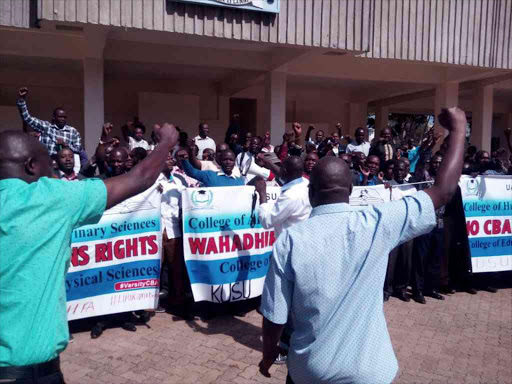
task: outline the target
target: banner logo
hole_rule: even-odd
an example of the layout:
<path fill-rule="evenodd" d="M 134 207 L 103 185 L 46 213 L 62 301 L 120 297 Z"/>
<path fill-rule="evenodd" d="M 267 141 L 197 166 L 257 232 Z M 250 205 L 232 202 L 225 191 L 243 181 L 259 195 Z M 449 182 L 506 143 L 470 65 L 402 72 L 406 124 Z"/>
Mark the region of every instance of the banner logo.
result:
<path fill-rule="evenodd" d="M 213 202 L 213 193 L 211 190 L 205 189 L 200 189 L 193 192 L 192 193 L 191 199 L 194 207 L 200 209 L 207 209 L 211 207 Z"/>

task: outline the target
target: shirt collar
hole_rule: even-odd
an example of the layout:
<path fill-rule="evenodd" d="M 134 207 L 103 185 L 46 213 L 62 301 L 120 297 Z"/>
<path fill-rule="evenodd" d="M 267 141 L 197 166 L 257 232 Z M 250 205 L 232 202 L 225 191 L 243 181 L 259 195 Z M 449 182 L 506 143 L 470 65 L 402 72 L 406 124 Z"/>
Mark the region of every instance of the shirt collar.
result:
<path fill-rule="evenodd" d="M 218 172 L 217 171 L 217 176 L 224 176 L 230 178 L 236 179 L 236 178 L 233 174 L 233 173 L 230 175 L 225 174 L 222 170 Z"/>
<path fill-rule="evenodd" d="M 69 177 L 63 172 L 59 170 L 60 174 L 60 178 L 62 179 L 66 179 L 70 181 L 77 179 L 77 176 L 74 171 Z"/>
<path fill-rule="evenodd" d="M 207 136 L 204 138 L 203 138 L 199 135 L 194 138 L 197 140 L 206 140 L 210 139 L 209 136 Z"/>
<path fill-rule="evenodd" d="M 312 209 L 311 216 L 312 217 L 320 215 L 338 213 L 349 212 L 354 210 L 354 207 L 352 207 L 347 203 L 337 203 L 335 204 L 327 204 L 318 206 Z"/>
<path fill-rule="evenodd" d="M 283 192 L 290 188 L 294 186 L 302 183 L 305 182 L 302 177 L 295 179 L 287 183 L 282 186 L 281 191 Z"/>

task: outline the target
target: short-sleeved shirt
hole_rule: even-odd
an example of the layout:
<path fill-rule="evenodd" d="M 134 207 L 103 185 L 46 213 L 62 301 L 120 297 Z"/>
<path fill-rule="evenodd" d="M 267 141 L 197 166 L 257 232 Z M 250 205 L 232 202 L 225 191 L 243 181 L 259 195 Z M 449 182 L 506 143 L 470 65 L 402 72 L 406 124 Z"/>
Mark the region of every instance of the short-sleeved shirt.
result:
<path fill-rule="evenodd" d="M 32 183 L 27 183 L 19 179 L 8 179 L 0 180 L 0 366 L 23 366 L 47 362 L 57 357 L 67 346 L 69 337 L 66 313 L 65 277 L 68 269 L 71 252 L 71 236 L 73 228 L 98 222 L 106 208 L 107 194 L 105 185 L 102 180 L 92 179 L 76 182 L 45 178 Z"/>
<path fill-rule="evenodd" d="M 146 150 L 146 151 L 150 149 L 150 145 L 149 144 L 146 140 L 142 139 L 139 141 L 135 140 L 133 137 L 129 136 L 128 138 L 129 142 L 129 150 L 131 151 L 136 148 L 142 148 Z"/>
<path fill-rule="evenodd" d="M 214 151 L 215 153 L 216 149 L 216 144 L 214 140 L 209 137 L 203 138 L 199 135 L 194 138 L 195 143 L 198 147 L 199 148 L 199 152 L 197 158 L 200 160 L 204 159 L 203 158 L 203 151 L 206 149 L 210 149 Z"/>
<path fill-rule="evenodd" d="M 275 243 L 272 259 L 263 290 L 261 310 L 266 318 L 276 324 L 285 324 L 290 313 L 294 325 L 288 358 L 288 365 L 290 376 L 296 384 L 347 383 L 391 383 L 397 372 L 398 366 L 389 335 L 383 309 L 383 286 L 386 273 L 389 252 L 398 245 L 422 234 L 430 232 L 437 223 L 433 204 L 426 192 L 419 192 L 414 196 L 410 196 L 394 202 L 364 207 L 357 207 L 346 204 L 332 204 L 315 207 L 310 218 L 285 230 Z"/>

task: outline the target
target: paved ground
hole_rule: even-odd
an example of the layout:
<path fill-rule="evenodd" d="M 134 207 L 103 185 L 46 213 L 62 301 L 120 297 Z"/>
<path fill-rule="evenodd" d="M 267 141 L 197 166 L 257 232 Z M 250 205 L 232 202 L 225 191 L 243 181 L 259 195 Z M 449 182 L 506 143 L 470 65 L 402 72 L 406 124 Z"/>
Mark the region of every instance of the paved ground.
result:
<path fill-rule="evenodd" d="M 286 367 L 271 367 L 272 378 L 268 379 L 259 374 L 257 365 L 261 357 L 261 316 L 254 311 L 243 318 L 222 317 L 208 322 L 197 321 L 189 322 L 180 321 L 167 314 L 158 314 L 150 322 L 151 329 L 139 325 L 137 333 L 130 333 L 120 329 L 108 329 L 99 339 L 91 340 L 87 331 L 74 334 L 75 340 L 62 356 L 62 366 L 67 383 L 285 383 Z M 395 383 L 512 383 L 512 289 L 504 289 L 495 294 L 480 292 L 475 297 L 462 292 L 449 297 L 444 301 L 428 300 L 428 304 L 405 303 L 393 298 L 384 306 L 395 350 L 401 368 Z"/>

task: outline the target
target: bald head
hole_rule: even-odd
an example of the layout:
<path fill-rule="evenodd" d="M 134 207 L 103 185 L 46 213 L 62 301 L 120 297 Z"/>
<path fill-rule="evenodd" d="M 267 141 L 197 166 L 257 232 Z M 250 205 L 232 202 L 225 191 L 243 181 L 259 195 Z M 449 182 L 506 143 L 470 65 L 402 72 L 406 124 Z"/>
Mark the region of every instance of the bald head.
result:
<path fill-rule="evenodd" d="M 0 134 L 0 180 L 10 178 L 15 178 L 23 180 L 29 183 L 36 181 L 41 177 L 52 177 L 53 172 L 51 159 L 46 148 L 34 137 L 19 131 L 7 131 Z"/>
<path fill-rule="evenodd" d="M 281 176 L 286 183 L 302 177 L 302 174 L 304 169 L 304 165 L 303 161 L 300 157 L 296 156 L 288 156 L 283 162 L 281 166 Z"/>
<path fill-rule="evenodd" d="M 321 205 L 339 203 L 348 203 L 352 188 L 352 180 L 349 167 L 346 162 L 339 158 L 335 157 L 323 157 L 315 166 L 312 171 L 310 178 L 309 196 L 311 205 L 314 207 Z"/>

